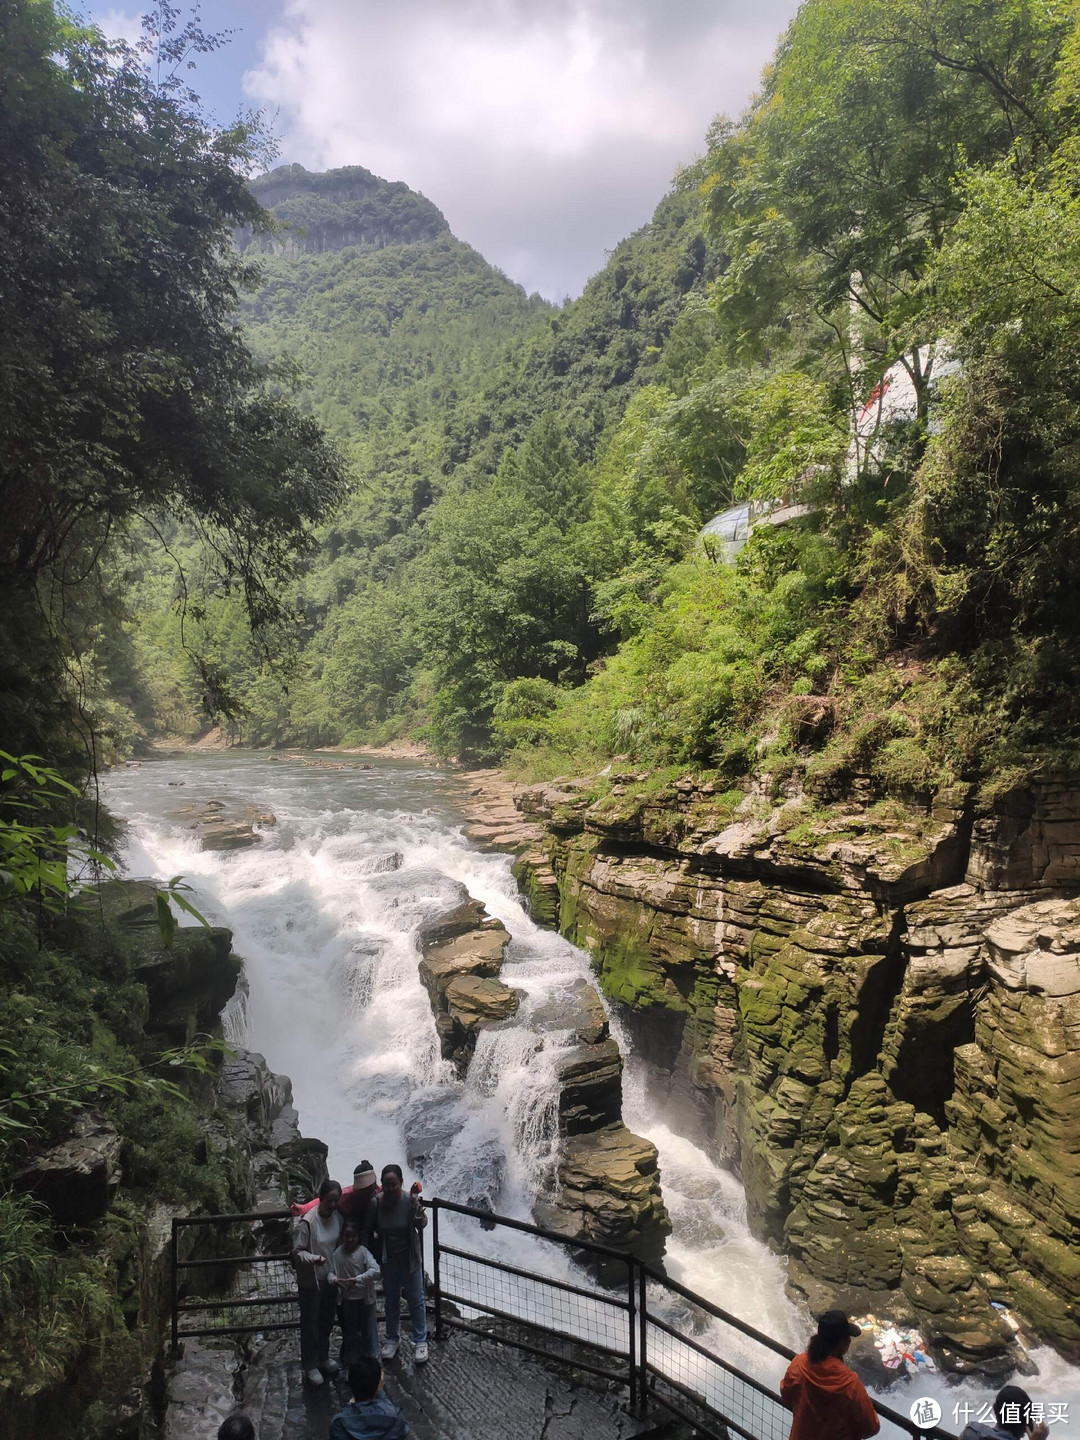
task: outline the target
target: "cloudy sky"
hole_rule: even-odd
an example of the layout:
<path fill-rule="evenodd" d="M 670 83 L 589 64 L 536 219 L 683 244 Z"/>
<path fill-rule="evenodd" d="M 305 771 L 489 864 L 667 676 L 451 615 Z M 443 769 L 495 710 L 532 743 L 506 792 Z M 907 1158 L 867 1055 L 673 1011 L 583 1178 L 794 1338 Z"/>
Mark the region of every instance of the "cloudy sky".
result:
<path fill-rule="evenodd" d="M 249 106 L 269 112 L 279 139 L 281 162 L 297 161 L 314 170 L 356 163 L 422 191 L 443 210 L 453 230 L 518 282 L 555 300 L 578 293 L 613 244 L 646 221 L 678 165 L 700 153 L 705 131 L 714 114 L 742 110 L 782 29 L 796 8 L 795 0 L 685 0 L 203 0 L 203 21 L 208 29 L 235 31 L 229 47 L 202 62 L 193 83 L 222 121 Z M 138 4 L 83 7 L 110 34 L 136 32 Z"/>

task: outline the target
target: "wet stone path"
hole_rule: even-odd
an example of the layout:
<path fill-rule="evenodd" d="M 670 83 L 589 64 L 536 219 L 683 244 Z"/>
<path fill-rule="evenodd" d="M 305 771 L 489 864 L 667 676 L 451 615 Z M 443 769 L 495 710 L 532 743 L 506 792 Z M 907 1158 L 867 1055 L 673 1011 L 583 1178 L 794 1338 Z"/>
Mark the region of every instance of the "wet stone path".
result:
<path fill-rule="evenodd" d="M 656 1433 L 654 1423 L 634 1420 L 621 1409 L 623 1393 L 579 1386 L 520 1352 L 457 1332 L 443 1343 L 432 1343 L 428 1365 L 414 1368 L 407 1341 L 396 1360 L 386 1365 L 386 1393 L 402 1408 L 416 1440 L 624 1440 Z M 343 1377 L 315 1388 L 303 1385 L 296 1355 L 296 1336 L 270 1337 L 238 1374 L 231 1353 L 191 1346 L 174 1373 L 170 1389 L 173 1399 L 164 1430 L 165 1440 L 213 1440 L 221 1420 L 236 1404 L 235 1394 L 242 1389 L 241 1409 L 254 1421 L 258 1440 L 327 1440 L 331 1417 L 351 1399 Z"/>

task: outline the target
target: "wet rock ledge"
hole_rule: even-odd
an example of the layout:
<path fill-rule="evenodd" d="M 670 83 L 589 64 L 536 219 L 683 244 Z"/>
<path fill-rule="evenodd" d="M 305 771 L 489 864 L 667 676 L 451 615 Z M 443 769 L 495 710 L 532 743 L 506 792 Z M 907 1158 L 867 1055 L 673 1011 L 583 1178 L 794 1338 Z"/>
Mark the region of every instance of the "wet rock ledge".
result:
<path fill-rule="evenodd" d="M 650 1263 L 660 1263 L 671 1226 L 662 1199 L 656 1147 L 627 1128 L 622 1119 L 622 1057 L 611 1035 L 600 996 L 590 983 L 581 979 L 563 996 L 528 1017 L 540 1033 L 539 1049 L 549 1044 L 557 1048 L 559 1151 L 551 1192 L 538 1200 L 533 1210 L 538 1224 L 564 1235 L 628 1250 Z M 469 898 L 420 930 L 420 975 L 430 996 L 443 1056 L 453 1061 L 461 1078 L 466 1074 L 480 1030 L 514 1023 L 521 997 L 500 978 L 510 935 L 475 899 Z"/>
<path fill-rule="evenodd" d="M 204 802 L 192 802 L 177 806 L 169 812 L 170 818 L 184 822 L 188 829 L 195 830 L 202 850 L 227 851 L 255 846 L 261 842 L 261 831 L 277 824 L 276 815 L 252 805 L 231 805 L 224 800 L 211 799 Z"/>

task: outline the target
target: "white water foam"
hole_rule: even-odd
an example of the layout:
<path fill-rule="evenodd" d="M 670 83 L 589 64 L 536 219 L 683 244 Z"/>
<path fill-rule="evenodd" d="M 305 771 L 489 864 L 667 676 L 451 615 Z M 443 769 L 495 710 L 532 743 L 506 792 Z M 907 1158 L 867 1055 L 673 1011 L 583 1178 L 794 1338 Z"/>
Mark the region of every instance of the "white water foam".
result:
<path fill-rule="evenodd" d="M 373 770 L 331 771 L 236 752 L 156 762 L 112 774 L 103 787 L 111 809 L 131 823 L 125 868 L 133 875 L 184 875 L 207 918 L 233 928 L 235 950 L 244 957 L 248 991 L 232 1001 L 225 1017 L 227 1038 L 264 1053 L 272 1069 L 291 1075 L 302 1129 L 328 1142 L 330 1173 L 347 1178 L 360 1158 L 405 1164 L 409 1138 L 426 1146 L 425 1188 L 450 1200 L 491 1203 L 500 1213 L 529 1220 L 536 1192 L 550 1180 L 557 1153 L 557 1096 L 553 1072 L 562 1036 L 530 1025 L 531 1015 L 589 973 L 588 957 L 558 935 L 535 926 L 522 906 L 507 857 L 478 851 L 466 841 L 439 772 L 382 762 Z M 623 1089 L 626 1124 L 658 1146 L 664 1194 L 674 1227 L 667 1251 L 667 1270 L 680 1283 L 796 1350 L 804 1344 L 808 1321 L 784 1295 L 784 1262 L 751 1235 L 742 1190 L 735 1178 L 664 1122 L 650 1096 L 647 1068 L 631 1060 Z M 416 926 L 456 904 L 467 889 L 512 933 L 502 979 L 523 993 L 515 1025 L 481 1034 L 465 1083 L 439 1055 L 429 1001 L 417 974 Z M 227 853 L 202 851 L 184 818 L 168 818 L 173 806 L 215 797 L 274 811 L 278 820 L 256 848 Z M 482 1236 L 486 1254 L 571 1280 L 577 1274 L 563 1251 L 501 1229 Z M 902 1412 L 922 1393 L 939 1398 L 948 1425 L 957 1401 L 985 1401 L 986 1386 L 951 1388 L 943 1377 L 917 1377 L 882 1397 Z M 1080 1372 L 1047 1350 L 1036 1354 L 1039 1398 L 1069 1401 L 1080 1416 Z M 725 1354 L 771 1384 L 783 1370 L 782 1360 L 748 1340 L 733 1351 L 726 1331 Z M 618 1342 L 625 1322 L 597 1312 L 571 1319 L 553 1302 L 547 1318 L 552 1325 L 586 1323 Z M 477 1249 L 477 1226 L 443 1218 L 449 1236 Z M 613 1016 L 613 1031 L 627 1053 L 626 1038 Z"/>

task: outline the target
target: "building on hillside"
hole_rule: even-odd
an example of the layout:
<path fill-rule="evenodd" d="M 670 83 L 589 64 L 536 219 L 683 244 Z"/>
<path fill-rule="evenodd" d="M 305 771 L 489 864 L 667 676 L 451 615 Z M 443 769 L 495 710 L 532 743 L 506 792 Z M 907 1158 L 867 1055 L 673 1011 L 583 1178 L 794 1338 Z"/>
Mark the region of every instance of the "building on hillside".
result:
<path fill-rule="evenodd" d="M 914 363 L 899 360 L 887 369 L 866 400 L 854 413 L 849 446 L 845 457 L 843 473 L 844 484 L 852 484 L 861 472 L 886 464 L 890 434 L 918 418 L 918 396 L 911 372 L 914 368 L 927 382 L 930 402 L 928 429 L 931 434 L 936 429 L 933 407 L 940 381 L 961 370 L 961 362 L 953 357 L 945 342 L 919 347 L 910 358 Z M 728 508 L 711 518 L 699 531 L 699 542 L 707 554 L 723 563 L 733 564 L 752 532 L 759 524 L 782 525 L 809 513 L 811 506 L 798 500 L 813 472 L 809 470 L 794 483 L 790 495 L 774 501 L 746 501 Z"/>
<path fill-rule="evenodd" d="M 747 501 L 724 510 L 708 521 L 699 532 L 699 543 L 710 557 L 726 564 L 733 564 L 754 529 L 761 525 L 782 525 L 809 513 L 811 507 L 790 497 L 774 501 Z"/>
<path fill-rule="evenodd" d="M 885 464 L 890 435 L 897 427 L 909 424 L 918 418 L 918 397 L 911 371 L 915 370 L 923 376 L 929 393 L 928 429 L 932 434 L 935 428 L 933 405 L 940 382 L 961 370 L 961 362 L 953 357 L 945 342 L 939 341 L 931 345 L 920 347 L 888 368 L 863 405 L 854 414 L 851 437 L 844 466 L 844 481 L 850 485 L 861 472 Z"/>

